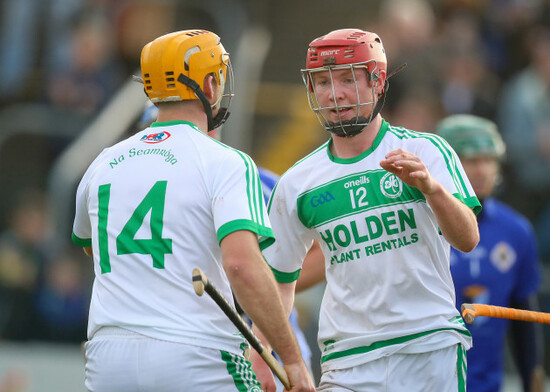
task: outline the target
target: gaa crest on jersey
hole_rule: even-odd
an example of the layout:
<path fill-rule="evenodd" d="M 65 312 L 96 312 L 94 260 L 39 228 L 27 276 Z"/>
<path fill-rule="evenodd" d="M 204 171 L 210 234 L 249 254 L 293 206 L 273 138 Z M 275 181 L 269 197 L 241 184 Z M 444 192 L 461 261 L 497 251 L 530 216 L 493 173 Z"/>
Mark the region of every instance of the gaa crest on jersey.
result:
<path fill-rule="evenodd" d="M 505 273 L 509 271 L 515 263 L 517 258 L 516 252 L 514 250 L 508 243 L 501 241 L 495 245 L 491 251 L 489 258 L 491 262 L 501 273 Z"/>
<path fill-rule="evenodd" d="M 156 133 L 144 135 L 140 140 L 141 141 L 149 144 L 158 143 L 163 141 L 170 137 L 172 135 L 168 132 L 165 131 L 163 132 Z"/>
<path fill-rule="evenodd" d="M 381 179 L 380 182 L 380 188 L 382 192 L 386 197 L 391 198 L 396 198 L 402 195 L 403 188 L 403 184 L 399 178 L 392 173 L 387 172 Z"/>

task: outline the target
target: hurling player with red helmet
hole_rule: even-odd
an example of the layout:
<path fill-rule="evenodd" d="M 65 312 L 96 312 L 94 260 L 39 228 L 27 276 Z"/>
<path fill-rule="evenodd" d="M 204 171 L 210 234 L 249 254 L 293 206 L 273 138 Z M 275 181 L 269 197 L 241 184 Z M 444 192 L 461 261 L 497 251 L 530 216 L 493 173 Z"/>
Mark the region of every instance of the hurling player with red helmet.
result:
<path fill-rule="evenodd" d="M 311 108 L 329 134 L 329 139 L 283 174 L 272 195 L 267 208 L 276 239 L 263 240 L 261 245 L 265 259 L 275 273 L 288 313 L 292 309 L 295 287 L 305 256 L 315 240 L 319 242 L 323 252 L 327 284 L 321 307 L 318 342 L 322 355 L 319 391 L 464 391 L 466 379 L 466 351 L 471 345 L 471 337 L 455 305 L 455 296 L 449 266 L 450 245 L 465 252 L 471 251 L 479 241 L 476 215 L 481 207 L 456 154 L 444 140 L 437 136 L 390 125 L 380 114 L 388 86 L 387 58 L 382 41 L 377 34 L 357 29 L 340 29 L 317 38 L 310 43 L 302 75 Z"/>

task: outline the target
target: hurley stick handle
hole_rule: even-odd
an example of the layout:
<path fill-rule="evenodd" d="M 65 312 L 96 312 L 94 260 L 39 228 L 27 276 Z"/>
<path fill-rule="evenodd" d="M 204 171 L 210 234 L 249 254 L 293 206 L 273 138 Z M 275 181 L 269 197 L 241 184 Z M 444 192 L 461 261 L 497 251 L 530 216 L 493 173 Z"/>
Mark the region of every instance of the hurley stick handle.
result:
<path fill-rule="evenodd" d="M 198 268 L 194 268 L 192 280 L 194 289 L 197 295 L 200 296 L 206 291 L 247 340 L 250 344 L 260 355 L 275 374 L 288 391 L 291 389 L 288 377 L 284 369 L 278 361 L 273 356 L 270 352 L 266 350 L 260 340 L 231 304 L 227 300 L 208 279 L 204 273 Z"/>

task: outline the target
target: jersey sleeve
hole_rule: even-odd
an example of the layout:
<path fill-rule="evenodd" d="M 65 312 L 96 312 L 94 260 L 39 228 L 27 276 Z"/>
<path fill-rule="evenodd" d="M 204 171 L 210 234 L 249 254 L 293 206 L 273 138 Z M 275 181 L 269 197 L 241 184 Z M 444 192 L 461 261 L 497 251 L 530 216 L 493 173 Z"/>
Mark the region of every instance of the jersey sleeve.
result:
<path fill-rule="evenodd" d="M 421 157 L 433 177 L 454 196 L 468 206 L 477 215 L 481 210 L 481 205 L 469 181 L 458 156 L 449 144 L 442 138 L 436 135 L 432 135 L 429 139 L 430 143 L 426 148 L 426 156 Z"/>
<path fill-rule="evenodd" d="M 262 239 L 273 239 L 273 234 L 263 196 L 257 167 L 249 156 L 241 152 L 235 151 L 238 156 L 234 159 L 225 160 L 218 173 L 214 178 L 212 201 L 212 209 L 215 226 L 219 243 L 226 236 L 234 231 L 245 230 L 254 232 Z"/>
<path fill-rule="evenodd" d="M 539 260 L 537 246 L 533 230 L 531 225 L 526 219 L 522 219 L 517 223 L 520 223 L 520 229 L 516 234 L 517 247 L 518 255 L 517 277 L 513 293 L 513 299 L 517 301 L 521 301 L 526 299 L 537 292 L 540 282 Z"/>
<path fill-rule="evenodd" d="M 297 198 L 287 188 L 287 184 L 284 175 L 274 189 L 269 202 L 268 208 L 270 220 L 272 224 L 275 236 L 275 240 L 262 241 L 261 246 L 264 257 L 271 268 L 277 281 L 283 283 L 289 283 L 298 279 L 303 261 L 307 252 L 311 246 L 313 242 L 310 232 L 301 222 L 298 217 L 297 208 Z"/>
<path fill-rule="evenodd" d="M 87 200 L 87 196 L 89 172 L 91 170 L 88 170 L 81 180 L 77 189 L 76 195 L 75 216 L 72 233 L 72 241 L 78 246 L 85 247 L 89 247 L 93 244 L 91 240 L 92 234 L 91 222 L 88 211 Z"/>
<path fill-rule="evenodd" d="M 78 186 L 76 194 L 75 217 L 73 224 L 72 240 L 77 246 L 86 247 L 92 246 L 92 230 L 90 217 L 88 209 L 89 191 L 89 183 L 98 166 L 102 162 L 105 155 L 111 150 L 107 148 L 100 153 L 90 165 L 83 176 Z"/>

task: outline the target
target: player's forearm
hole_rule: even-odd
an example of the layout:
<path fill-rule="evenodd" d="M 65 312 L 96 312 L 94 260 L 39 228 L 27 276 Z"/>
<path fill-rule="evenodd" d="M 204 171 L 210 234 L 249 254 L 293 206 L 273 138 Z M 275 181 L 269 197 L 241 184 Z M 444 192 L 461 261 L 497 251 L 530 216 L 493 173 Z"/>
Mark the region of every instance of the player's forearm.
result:
<path fill-rule="evenodd" d="M 456 198 L 442 186 L 438 184 L 435 191 L 425 196 L 427 201 L 434 212 L 440 229 L 447 241 L 455 248 L 461 251 L 466 252 L 473 250 L 479 241 L 479 233 L 477 221 L 475 215 L 470 208 Z"/>
<path fill-rule="evenodd" d="M 281 296 L 282 304 L 286 317 L 289 318 L 293 308 L 295 287 L 295 282 L 291 283 L 278 283 L 278 287 L 280 296 Z M 265 346 L 271 348 L 269 341 L 264 336 L 262 331 L 258 329 L 258 327 L 255 323 L 252 327 L 253 330 Z"/>
<path fill-rule="evenodd" d="M 325 280 L 325 273 L 324 256 L 321 248 L 318 242 L 315 241 L 305 257 L 299 277 L 296 283 L 295 291 L 300 292 L 309 288 Z"/>
<path fill-rule="evenodd" d="M 301 354 L 294 334 L 288 320 L 289 311 L 285 310 L 273 276 L 268 267 L 263 260 L 256 260 L 249 265 L 238 268 L 225 268 L 236 297 L 243 309 L 261 332 L 280 357 L 284 364 L 296 363 L 301 360 Z"/>

